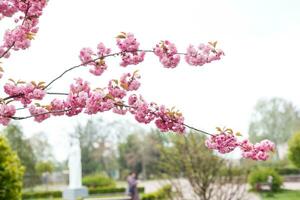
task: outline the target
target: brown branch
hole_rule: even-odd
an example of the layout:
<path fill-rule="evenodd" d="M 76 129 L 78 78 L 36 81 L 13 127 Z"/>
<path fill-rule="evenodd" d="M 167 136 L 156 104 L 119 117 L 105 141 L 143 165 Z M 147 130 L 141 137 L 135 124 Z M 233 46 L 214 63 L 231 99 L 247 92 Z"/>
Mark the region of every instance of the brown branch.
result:
<path fill-rule="evenodd" d="M 66 112 L 72 110 L 72 108 L 68 108 L 70 109 L 60 110 L 50 111 L 34 115 L 27 116 L 23 117 L 15 117 L 1 116 L 3 117 L 12 118 L 10 119 L 18 120 L 22 120 L 30 118 L 37 116 L 46 114 L 57 113 Z M 213 134 L 207 132 L 200 129 L 195 128 L 186 124 L 183 124 L 184 126 L 197 132 L 198 132 L 211 136 L 213 136 Z M 122 107 L 137 109 L 137 107 L 127 105 L 121 102 L 115 102 L 115 107 L 120 106 L 124 106 Z M 60 95 L 69 95 L 66 93 L 51 93 L 49 94 Z M 27 108 L 25 107 L 21 108 L 16 109 L 18 110 L 21 110 Z M 150 113 L 151 113 L 157 116 L 156 113 L 151 111 Z"/>
<path fill-rule="evenodd" d="M 68 95 L 68 93 L 56 92 L 47 92 L 47 94 L 52 95 Z"/>
<path fill-rule="evenodd" d="M 31 115 L 23 117 L 17 117 L 11 116 L 13 117 L 1 116 L 3 117 L 12 118 L 10 119 L 18 120 L 22 120 L 27 119 L 38 116 L 46 114 L 56 113 L 60 113 L 69 111 L 73 108 L 68 108 L 70 109 L 61 110 L 57 110 L 45 112 L 33 115 Z"/>
<path fill-rule="evenodd" d="M 45 89 L 46 89 L 56 81 L 66 74 L 68 72 L 79 67 L 86 65 L 90 63 L 92 63 L 105 58 L 119 55 L 123 53 L 127 53 L 142 52 L 142 51 L 148 53 L 154 53 L 154 51 L 152 50 L 139 50 L 135 51 L 123 51 L 106 55 L 101 57 L 98 57 L 94 59 L 84 63 L 71 67 L 70 68 L 66 70 L 62 73 L 47 84 L 44 88 Z M 178 53 L 176 54 L 182 55 L 186 55 L 186 53 Z"/>
<path fill-rule="evenodd" d="M 207 132 L 200 129 L 198 129 L 184 123 L 183 122 L 183 126 L 184 126 L 197 132 L 198 132 L 211 136 L 213 136 L 213 134 Z M 115 105 L 118 106 L 124 106 L 122 107 L 137 109 L 137 108 L 132 106 L 126 105 L 120 102 L 116 102 Z M 156 115 L 154 116 L 158 117 L 155 112 L 153 112 L 152 111 L 149 113 Z M 162 117 L 161 119 L 163 120 Z"/>

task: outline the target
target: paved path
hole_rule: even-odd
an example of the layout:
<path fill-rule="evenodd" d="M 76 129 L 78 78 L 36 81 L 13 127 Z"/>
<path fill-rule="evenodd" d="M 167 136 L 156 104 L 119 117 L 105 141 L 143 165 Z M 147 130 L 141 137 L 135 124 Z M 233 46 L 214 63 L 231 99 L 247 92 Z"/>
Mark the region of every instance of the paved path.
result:
<path fill-rule="evenodd" d="M 153 192 L 156 191 L 164 185 L 169 183 L 168 181 L 164 180 L 155 180 L 153 181 L 141 181 L 139 184 L 139 186 L 143 186 L 145 189 L 145 193 Z M 182 180 L 179 180 L 180 187 L 182 190 L 184 195 L 184 199 L 182 200 L 197 200 L 197 199 L 193 194 L 191 191 L 192 191 L 192 188 L 188 181 L 184 179 L 180 179 Z M 260 200 L 260 197 L 257 195 L 253 193 L 247 193 L 247 195 L 245 199 L 250 200 Z"/>
<path fill-rule="evenodd" d="M 283 186 L 284 189 L 296 190 L 300 190 L 300 182 L 285 182 Z"/>

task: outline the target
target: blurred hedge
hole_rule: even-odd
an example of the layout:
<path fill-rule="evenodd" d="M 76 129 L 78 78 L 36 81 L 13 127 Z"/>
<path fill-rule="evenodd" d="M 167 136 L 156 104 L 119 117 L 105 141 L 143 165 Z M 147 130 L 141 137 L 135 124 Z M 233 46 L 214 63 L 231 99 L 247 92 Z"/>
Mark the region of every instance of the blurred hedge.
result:
<path fill-rule="evenodd" d="M 87 186 L 89 188 L 109 187 L 116 187 L 116 185 L 115 181 L 106 175 L 101 173 L 96 174 L 90 175 L 83 177 L 82 181 L 83 185 Z"/>
<path fill-rule="evenodd" d="M 51 198 L 51 197 L 53 198 L 62 197 L 62 192 L 60 191 L 47 191 L 43 192 L 24 192 L 22 195 L 22 199 L 26 199 L 43 198 Z"/>
<path fill-rule="evenodd" d="M 47 191 L 43 192 L 24 192 L 22 196 L 22 199 L 27 199 L 44 198 L 61 198 L 62 196 L 62 192 L 60 191 Z M 97 188 L 89 188 L 89 194 L 92 195 L 110 194 L 119 193 L 125 193 L 126 189 L 127 188 L 122 187 L 118 188 L 114 187 L 101 187 Z M 145 192 L 143 187 L 139 187 L 138 190 L 141 193 Z"/>
<path fill-rule="evenodd" d="M 288 167 L 284 168 L 275 168 L 276 171 L 281 175 L 300 175 L 300 169 Z"/>
<path fill-rule="evenodd" d="M 172 187 L 171 185 L 167 185 L 163 187 L 157 191 L 152 193 L 146 194 L 143 195 L 141 199 L 144 200 L 163 200 L 170 199 L 171 197 Z"/>

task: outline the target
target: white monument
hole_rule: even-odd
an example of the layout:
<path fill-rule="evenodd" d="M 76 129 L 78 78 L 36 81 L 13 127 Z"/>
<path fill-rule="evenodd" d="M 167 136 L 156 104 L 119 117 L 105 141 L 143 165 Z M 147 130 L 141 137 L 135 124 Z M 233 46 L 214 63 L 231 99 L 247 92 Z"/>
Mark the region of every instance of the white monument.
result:
<path fill-rule="evenodd" d="M 66 200 L 76 200 L 79 198 L 87 197 L 88 196 L 88 192 L 87 188 L 82 186 L 82 177 L 81 156 L 81 152 L 79 139 L 76 137 L 72 137 L 71 140 L 71 146 L 68 160 L 69 176 L 69 187 L 63 193 L 63 199 Z"/>

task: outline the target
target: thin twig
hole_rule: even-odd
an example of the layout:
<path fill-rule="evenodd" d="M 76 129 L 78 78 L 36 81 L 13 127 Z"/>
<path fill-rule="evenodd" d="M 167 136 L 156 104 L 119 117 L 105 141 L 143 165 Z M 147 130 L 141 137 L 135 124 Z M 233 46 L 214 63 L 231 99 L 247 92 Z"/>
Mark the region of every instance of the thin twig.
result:
<path fill-rule="evenodd" d="M 70 111 L 72 108 L 68 108 L 70 109 L 58 110 L 50 111 L 37 114 L 33 115 L 31 115 L 23 117 L 15 117 L 13 116 L 8 118 L 10 118 L 16 120 L 22 120 L 27 119 L 38 116 L 47 114 L 56 113 L 61 113 Z M 5 117 L 4 115 L 3 117 Z"/>
<path fill-rule="evenodd" d="M 44 88 L 45 89 L 46 89 L 56 81 L 66 74 L 68 72 L 79 67 L 86 65 L 90 63 L 92 63 L 105 58 L 119 55 L 123 53 L 127 53 L 142 52 L 142 51 L 148 53 L 154 53 L 154 51 L 152 50 L 138 50 L 134 51 L 123 51 L 106 55 L 104 56 L 98 57 L 94 59 L 84 63 L 71 67 L 70 68 L 66 70 L 62 73 L 47 84 Z M 182 55 L 186 55 L 186 53 L 178 53 L 176 54 Z"/>
<path fill-rule="evenodd" d="M 58 92 L 47 92 L 47 94 L 52 95 L 68 95 L 68 93 Z"/>

